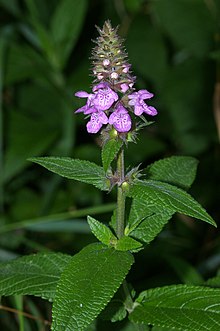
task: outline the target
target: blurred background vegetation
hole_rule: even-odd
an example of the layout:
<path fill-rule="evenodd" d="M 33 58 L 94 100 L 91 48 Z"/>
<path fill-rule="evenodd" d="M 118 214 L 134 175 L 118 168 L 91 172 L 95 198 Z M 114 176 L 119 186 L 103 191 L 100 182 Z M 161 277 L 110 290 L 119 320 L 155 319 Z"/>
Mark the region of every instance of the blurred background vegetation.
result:
<path fill-rule="evenodd" d="M 190 192 L 207 210 L 217 222 L 219 218 L 220 176 L 220 152 L 219 147 L 220 125 L 220 42 L 219 23 L 220 0 L 70 0 L 0 0 L 0 211 L 0 262 L 22 255 L 44 250 L 54 250 L 73 254 L 89 243 L 95 241 L 86 224 L 86 215 L 90 214 L 105 222 L 110 219 L 110 213 L 115 207 L 115 192 L 105 195 L 89 185 L 63 179 L 27 161 L 28 157 L 49 155 L 79 158 L 101 163 L 98 135 L 87 135 L 83 116 L 74 116 L 74 111 L 83 103 L 73 95 L 80 89 L 89 91 L 92 80 L 90 68 L 90 55 L 97 32 L 95 25 L 102 26 L 106 19 L 110 19 L 114 27 L 119 25 L 119 33 L 124 39 L 133 71 L 137 76 L 137 88 L 147 89 L 155 94 L 152 104 L 160 111 L 154 124 L 141 132 L 138 143 L 130 146 L 126 152 L 127 166 L 140 163 L 144 166 L 160 158 L 175 155 L 195 156 L 199 161 L 198 175 Z M 152 287 L 175 283 L 197 284 L 210 277 L 215 275 L 220 265 L 220 237 L 218 231 L 210 226 L 181 215 L 176 215 L 154 242 L 136 257 L 136 264 L 132 270 L 129 281 L 133 284 L 136 291 Z M 2 305 L 25 311 L 39 318 L 36 322 L 0 309 L 0 329 L 6 331 L 49 330 L 39 319 L 50 319 L 51 305 L 39 299 L 18 297 L 2 298 Z M 133 330 L 121 323 L 115 323 L 116 330 Z M 109 323 L 99 322 L 96 330 L 107 329 Z"/>

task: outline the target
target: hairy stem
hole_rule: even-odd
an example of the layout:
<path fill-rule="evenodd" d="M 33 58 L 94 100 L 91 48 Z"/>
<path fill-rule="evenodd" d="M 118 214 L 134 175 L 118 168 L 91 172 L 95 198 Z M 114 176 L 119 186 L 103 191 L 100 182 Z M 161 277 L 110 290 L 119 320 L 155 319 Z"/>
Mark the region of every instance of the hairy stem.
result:
<path fill-rule="evenodd" d="M 124 152 L 123 148 L 122 148 L 118 155 L 117 164 L 117 173 L 119 178 L 118 183 L 117 202 L 117 230 L 116 228 L 117 235 L 119 239 L 124 235 L 125 219 L 125 194 L 123 191 L 122 186 L 121 186 L 124 180 Z"/>
<path fill-rule="evenodd" d="M 117 162 L 117 173 L 119 178 L 118 181 L 117 203 L 117 215 L 116 232 L 117 236 L 120 240 L 124 235 L 125 221 L 125 203 L 126 197 L 122 187 L 122 183 L 124 182 L 124 149 L 122 148 L 118 155 Z M 128 312 L 131 312 L 133 308 L 133 301 L 129 290 L 128 285 L 126 280 L 124 280 L 122 284 L 122 288 L 124 295 L 124 300 L 125 306 Z"/>

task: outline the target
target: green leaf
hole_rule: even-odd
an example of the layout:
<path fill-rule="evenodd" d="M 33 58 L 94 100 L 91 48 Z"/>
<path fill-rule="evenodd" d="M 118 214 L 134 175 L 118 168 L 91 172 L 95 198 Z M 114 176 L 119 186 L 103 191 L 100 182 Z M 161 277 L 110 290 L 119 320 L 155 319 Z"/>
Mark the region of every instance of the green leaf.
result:
<path fill-rule="evenodd" d="M 67 265 L 71 261 L 71 256 L 59 253 L 39 253 L 35 255 L 25 256 L 8 262 L 0 263 L 0 295 L 4 296 L 15 295 L 13 294 L 32 295 L 39 296 L 45 299 L 53 300 L 56 291 L 56 287 L 62 272 Z"/>
<path fill-rule="evenodd" d="M 55 12 L 52 18 L 51 25 L 51 32 L 53 41 L 55 45 L 56 51 L 58 53 L 61 63 L 62 67 L 64 66 L 68 58 L 68 57 L 76 42 L 82 27 L 84 18 L 86 13 L 87 5 L 87 0 L 63 0 L 59 1 Z"/>
<path fill-rule="evenodd" d="M 176 330 L 189 331 L 218 330 L 220 325 L 220 307 L 219 303 L 220 299 L 220 289 L 213 289 L 205 287 L 181 285 L 173 285 L 160 288 L 152 289 L 141 293 L 137 301 L 140 303 L 129 316 L 131 320 L 136 323 L 147 323 Z"/>
<path fill-rule="evenodd" d="M 171 156 L 173 157 L 165 158 L 155 162 L 147 167 L 146 171 L 149 179 L 162 181 L 179 187 L 185 189 L 189 189 L 193 182 L 195 178 L 197 169 L 198 162 L 195 158 L 191 157 L 181 156 Z"/>
<path fill-rule="evenodd" d="M 63 273 L 59 282 L 53 308 L 53 322 L 52 327 L 53 331 L 68 331 L 72 330 L 83 331 L 97 316 L 104 308 L 113 296 L 123 281 L 129 270 L 133 262 L 133 257 L 130 253 L 117 251 L 113 248 L 109 248 L 101 244 L 91 244 L 74 256 L 66 269 Z"/>
<path fill-rule="evenodd" d="M 157 205 L 166 209 L 167 207 L 169 211 L 181 212 L 181 213 L 204 221 L 212 225 L 216 226 L 215 222 L 210 215 L 206 212 L 204 208 L 187 193 L 181 189 L 169 184 L 158 181 L 152 180 L 147 180 L 145 181 L 138 181 L 131 187 L 129 195 L 135 198 L 146 202 L 151 205 Z"/>
<path fill-rule="evenodd" d="M 117 249 L 115 250 L 124 251 L 134 251 L 139 250 L 142 246 L 142 244 L 134 239 L 130 237 L 126 236 L 124 236 L 118 240 L 115 247 Z"/>
<path fill-rule="evenodd" d="M 130 234 L 129 235 L 146 243 L 150 243 L 162 230 L 164 226 L 171 218 L 174 213 L 174 211 L 168 207 L 164 207 L 155 203 L 152 203 L 143 199 L 144 200 L 137 198 L 133 198 L 131 208 L 128 221 L 128 225 L 126 226 L 125 233 L 126 235 Z"/>
<path fill-rule="evenodd" d="M 121 140 L 113 139 L 109 139 L 104 145 L 102 149 L 102 161 L 104 170 L 107 171 L 111 163 L 114 159 L 119 151 L 122 145 L 122 141 Z"/>
<path fill-rule="evenodd" d="M 87 220 L 89 225 L 92 232 L 98 240 L 105 244 L 109 246 L 110 245 L 117 241 L 117 239 L 112 232 L 107 226 L 93 218 L 89 216 L 88 215 Z"/>
<path fill-rule="evenodd" d="M 214 277 L 209 279 L 205 282 L 205 285 L 212 287 L 220 287 L 220 275 L 218 275 Z"/>
<path fill-rule="evenodd" d="M 108 185 L 108 181 L 105 176 L 103 168 L 91 162 L 83 160 L 73 159 L 66 157 L 35 157 L 28 160 L 36 163 L 57 174 L 61 176 L 69 179 L 73 179 L 79 181 L 90 184 L 92 184 L 96 187 L 102 190 L 108 190 L 109 186 Z"/>

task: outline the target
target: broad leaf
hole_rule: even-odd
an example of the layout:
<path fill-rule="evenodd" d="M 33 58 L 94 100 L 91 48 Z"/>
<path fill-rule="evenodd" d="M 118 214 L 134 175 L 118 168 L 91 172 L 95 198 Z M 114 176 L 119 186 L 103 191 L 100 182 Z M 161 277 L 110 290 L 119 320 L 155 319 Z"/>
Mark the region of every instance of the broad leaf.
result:
<path fill-rule="evenodd" d="M 173 157 L 165 158 L 155 162 L 147 167 L 146 171 L 149 179 L 157 180 L 171 184 L 185 189 L 189 189 L 195 178 L 197 169 L 198 162 L 195 158 L 191 157 L 181 156 L 171 156 Z"/>
<path fill-rule="evenodd" d="M 131 320 L 136 323 L 148 323 L 157 326 L 159 326 L 175 330 L 190 331 L 219 330 L 220 326 L 220 289 L 215 289 L 197 286 L 177 285 L 173 285 L 160 288 L 152 289 L 141 293 L 137 301 L 140 303 L 129 316 Z"/>
<path fill-rule="evenodd" d="M 52 301 L 55 295 L 57 284 L 60 278 L 61 273 L 70 261 L 71 260 L 71 256 L 59 253 L 38 253 L 40 254 L 26 256 L 7 262 L 0 264 L 0 295 L 7 296 L 16 294 L 40 296 L 41 297 Z"/>
<path fill-rule="evenodd" d="M 145 200 L 144 199 L 134 198 L 132 202 L 131 208 L 129 216 L 128 224 L 126 227 L 125 232 L 127 235 L 129 234 L 133 237 L 138 239 L 146 243 L 150 243 L 162 230 L 164 226 L 170 219 L 174 213 L 174 211 L 168 208 L 163 207 Z"/>
<path fill-rule="evenodd" d="M 142 244 L 134 239 L 130 237 L 126 236 L 124 236 L 118 240 L 115 247 L 117 250 L 124 251 L 134 251 L 139 250 L 142 246 Z"/>
<path fill-rule="evenodd" d="M 158 181 L 150 180 L 144 181 L 138 181 L 131 187 L 129 195 L 135 198 L 140 200 L 145 201 L 151 205 L 156 205 L 159 207 L 163 208 L 177 212 L 202 220 L 212 225 L 216 226 L 215 222 L 210 215 L 206 212 L 204 208 L 187 193 L 181 189 L 169 184 Z"/>
<path fill-rule="evenodd" d="M 105 244 L 109 246 L 110 245 L 117 241 L 117 239 L 112 232 L 109 227 L 108 227 L 102 223 L 93 218 L 89 216 L 88 215 L 87 220 L 89 225 L 92 232 L 98 240 Z"/>
<path fill-rule="evenodd" d="M 105 174 L 103 168 L 91 162 L 83 160 L 73 159 L 66 157 L 37 157 L 35 158 L 30 158 L 29 161 L 32 161 L 59 175 L 67 178 L 72 179 L 86 183 L 91 184 L 98 188 L 102 190 L 108 190 L 109 186 L 108 179 L 106 179 Z"/>
<path fill-rule="evenodd" d="M 102 161 L 104 170 L 107 171 L 111 163 L 114 159 L 119 151 L 122 145 L 122 140 L 110 139 L 104 145 L 102 149 Z"/>
<path fill-rule="evenodd" d="M 61 65 L 64 66 L 68 57 L 76 42 L 78 38 L 84 19 L 86 12 L 87 4 L 87 0 L 63 0 L 59 1 L 55 12 L 52 18 L 51 25 L 51 31 L 53 42 L 54 42 L 56 51 L 59 53 L 59 57 L 61 62 Z"/>
<path fill-rule="evenodd" d="M 72 330 L 83 331 L 97 316 L 104 308 L 111 299 L 123 281 L 129 270 L 133 262 L 133 257 L 130 253 L 117 251 L 113 248 L 109 248 L 101 244 L 91 244 L 74 256 L 66 269 L 63 273 L 59 282 L 53 308 L 53 322 L 52 327 L 53 331 L 68 331 Z"/>

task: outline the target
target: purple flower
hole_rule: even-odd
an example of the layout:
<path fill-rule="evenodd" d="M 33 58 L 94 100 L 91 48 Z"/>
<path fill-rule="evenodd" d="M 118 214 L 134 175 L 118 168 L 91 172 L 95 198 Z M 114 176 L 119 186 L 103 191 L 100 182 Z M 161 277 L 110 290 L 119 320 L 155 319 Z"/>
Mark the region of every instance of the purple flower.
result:
<path fill-rule="evenodd" d="M 75 93 L 75 97 L 76 96 L 80 98 L 87 98 L 87 104 L 82 107 L 76 110 L 75 113 L 78 113 L 83 112 L 85 115 L 93 113 L 97 111 L 97 110 L 93 105 L 92 101 L 94 98 L 95 97 L 94 94 L 90 94 L 84 91 L 79 91 Z"/>
<path fill-rule="evenodd" d="M 113 125 L 115 129 L 119 132 L 128 132 L 131 128 L 131 120 L 130 115 L 129 115 L 127 110 L 119 103 L 116 108 L 114 112 L 110 115 L 109 120 L 109 124 Z"/>
<path fill-rule="evenodd" d="M 87 102 L 86 105 L 76 110 L 76 114 L 82 112 L 87 115 L 98 111 L 103 111 L 107 110 L 111 107 L 114 102 L 118 100 L 118 95 L 110 88 L 108 83 L 104 82 L 103 82 L 96 85 L 94 86 L 93 91 L 95 93 L 88 93 L 84 91 L 79 91 L 75 93 L 75 97 L 76 96 L 80 98 L 87 98 Z"/>
<path fill-rule="evenodd" d="M 88 133 L 97 133 L 101 128 L 103 124 L 107 124 L 108 122 L 108 118 L 104 112 L 102 111 L 97 111 L 91 114 L 90 120 L 86 125 Z"/>
<path fill-rule="evenodd" d="M 122 83 L 120 86 L 122 92 L 125 93 L 129 88 L 128 84 L 126 83 Z"/>
<path fill-rule="evenodd" d="M 132 106 L 134 106 L 134 111 L 135 115 L 139 116 L 143 114 L 143 112 L 147 113 L 149 115 L 153 116 L 157 115 L 157 111 L 154 107 L 150 106 L 147 105 L 144 101 L 145 99 L 149 99 L 153 97 L 153 94 L 149 92 L 146 90 L 140 90 L 137 92 L 135 92 L 129 95 L 128 96 L 128 97 L 130 100 L 128 104 Z"/>
<path fill-rule="evenodd" d="M 92 101 L 93 104 L 97 110 L 103 110 L 101 111 L 107 110 L 111 107 L 114 102 L 118 100 L 118 95 L 110 88 L 108 83 L 106 82 L 102 82 L 97 85 L 95 85 L 93 89 L 94 95 L 94 97 Z"/>

